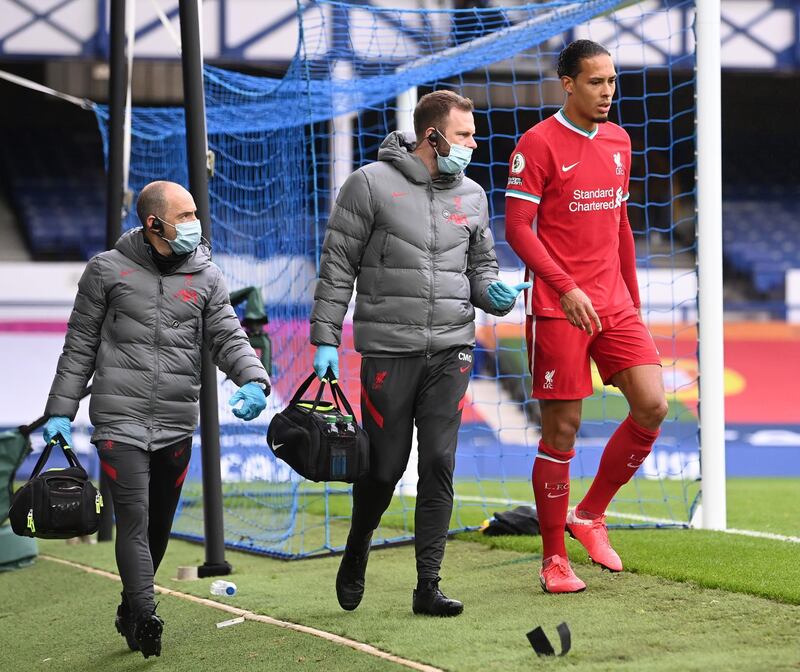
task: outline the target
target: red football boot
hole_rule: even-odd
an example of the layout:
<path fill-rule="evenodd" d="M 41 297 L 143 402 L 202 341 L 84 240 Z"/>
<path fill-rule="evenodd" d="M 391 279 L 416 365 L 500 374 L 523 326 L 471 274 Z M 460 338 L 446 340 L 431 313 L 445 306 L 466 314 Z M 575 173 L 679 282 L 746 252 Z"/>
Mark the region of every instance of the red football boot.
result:
<path fill-rule="evenodd" d="M 613 572 L 619 572 L 623 570 L 623 566 L 621 560 L 610 544 L 604 515 L 594 519 L 581 519 L 573 509 L 568 512 L 566 526 L 570 535 L 581 543 L 586 549 L 592 561 L 606 569 Z"/>
<path fill-rule="evenodd" d="M 569 593 L 580 592 L 586 589 L 586 584 L 575 575 L 567 558 L 556 555 L 553 555 L 545 560 L 540 571 L 540 581 L 543 591 L 550 593 Z"/>

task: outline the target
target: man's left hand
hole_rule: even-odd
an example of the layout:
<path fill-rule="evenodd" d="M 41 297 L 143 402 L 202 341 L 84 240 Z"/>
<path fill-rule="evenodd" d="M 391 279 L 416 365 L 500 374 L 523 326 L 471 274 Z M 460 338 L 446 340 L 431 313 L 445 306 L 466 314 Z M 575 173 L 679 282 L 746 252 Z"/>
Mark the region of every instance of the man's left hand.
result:
<path fill-rule="evenodd" d="M 244 385 L 229 399 L 229 406 L 235 406 L 239 401 L 243 401 L 241 407 L 232 409 L 233 414 L 237 417 L 246 421 L 254 420 L 266 407 L 266 396 L 261 386 L 255 382 L 249 382 Z"/>
<path fill-rule="evenodd" d="M 501 281 L 495 281 L 489 286 L 488 291 L 489 296 L 492 306 L 497 310 L 505 310 L 513 306 L 519 293 L 524 290 L 532 286 L 532 282 L 525 282 L 512 286 L 508 285 Z"/>

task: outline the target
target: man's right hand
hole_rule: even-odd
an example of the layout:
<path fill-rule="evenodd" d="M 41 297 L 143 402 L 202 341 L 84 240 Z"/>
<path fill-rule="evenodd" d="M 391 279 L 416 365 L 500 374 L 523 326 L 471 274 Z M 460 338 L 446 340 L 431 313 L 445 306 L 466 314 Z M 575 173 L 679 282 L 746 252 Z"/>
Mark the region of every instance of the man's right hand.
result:
<path fill-rule="evenodd" d="M 587 295 L 580 289 L 576 287 L 560 296 L 560 301 L 562 309 L 570 323 L 580 329 L 586 332 L 591 336 L 594 332 L 594 326 L 598 332 L 602 330 L 600 319 L 594 309 L 591 301 Z"/>
<path fill-rule="evenodd" d="M 64 416 L 54 416 L 49 418 L 44 427 L 43 436 L 46 444 L 49 444 L 56 434 L 61 434 L 68 446 L 72 447 L 71 430 L 71 423 L 69 418 Z"/>
<path fill-rule="evenodd" d="M 321 380 L 325 377 L 329 368 L 331 368 L 335 379 L 339 379 L 339 371 L 338 352 L 336 347 L 328 345 L 321 345 L 317 347 L 314 359 L 313 366 L 317 377 Z"/>

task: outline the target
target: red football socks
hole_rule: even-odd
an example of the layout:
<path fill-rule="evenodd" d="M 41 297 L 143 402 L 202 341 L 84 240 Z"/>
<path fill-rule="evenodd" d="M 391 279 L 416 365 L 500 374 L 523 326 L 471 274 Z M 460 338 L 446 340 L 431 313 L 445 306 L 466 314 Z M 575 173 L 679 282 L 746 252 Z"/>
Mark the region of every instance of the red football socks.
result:
<path fill-rule="evenodd" d="M 628 415 L 611 437 L 603 452 L 597 473 L 586 495 L 576 508 L 579 517 L 594 519 L 604 514 L 611 501 L 620 488 L 630 480 L 649 454 L 659 433 L 645 428 L 638 424 Z"/>
<path fill-rule="evenodd" d="M 564 536 L 567 512 L 569 505 L 569 463 L 576 451 L 563 452 L 555 450 L 540 441 L 532 472 L 532 482 L 543 546 L 543 558 L 547 559 L 555 554 L 567 558 Z"/>

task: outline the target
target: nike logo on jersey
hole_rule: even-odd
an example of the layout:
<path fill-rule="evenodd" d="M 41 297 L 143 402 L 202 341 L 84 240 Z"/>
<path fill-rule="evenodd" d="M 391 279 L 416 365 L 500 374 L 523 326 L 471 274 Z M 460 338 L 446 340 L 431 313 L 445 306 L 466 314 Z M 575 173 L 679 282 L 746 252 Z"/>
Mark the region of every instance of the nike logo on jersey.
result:
<path fill-rule="evenodd" d="M 565 496 L 569 494 L 568 492 L 564 492 L 559 494 L 548 493 L 547 496 L 549 498 L 556 498 Z"/>
<path fill-rule="evenodd" d="M 563 163 L 561 168 L 564 173 L 568 172 L 575 167 L 580 163 L 580 161 L 572 164 L 566 167 Z"/>
<path fill-rule="evenodd" d="M 273 451 L 274 452 L 285 444 L 283 443 L 276 443 L 272 442 L 274 443 L 270 446 Z"/>
<path fill-rule="evenodd" d="M 468 366 L 460 367 L 460 372 L 463 373 L 469 370 L 470 368 L 469 364 Z"/>

